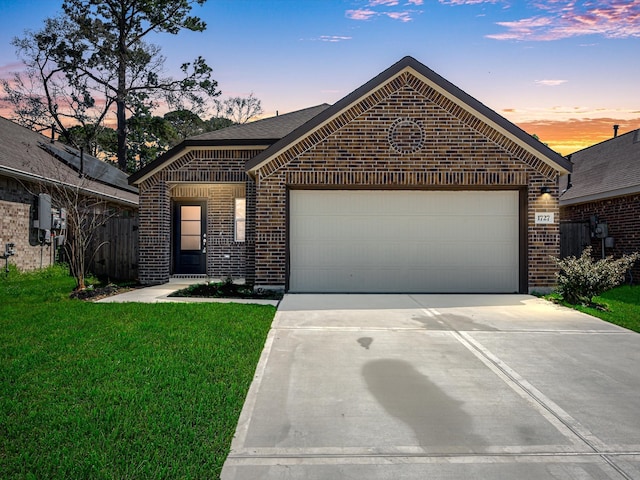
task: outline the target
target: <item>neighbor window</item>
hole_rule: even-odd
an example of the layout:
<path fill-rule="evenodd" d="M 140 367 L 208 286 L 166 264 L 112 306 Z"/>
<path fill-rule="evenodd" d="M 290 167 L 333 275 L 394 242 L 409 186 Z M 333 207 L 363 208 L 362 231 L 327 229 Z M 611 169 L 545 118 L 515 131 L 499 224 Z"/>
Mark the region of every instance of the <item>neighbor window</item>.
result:
<path fill-rule="evenodd" d="M 235 198 L 235 242 L 245 242 L 246 211 L 246 198 Z"/>

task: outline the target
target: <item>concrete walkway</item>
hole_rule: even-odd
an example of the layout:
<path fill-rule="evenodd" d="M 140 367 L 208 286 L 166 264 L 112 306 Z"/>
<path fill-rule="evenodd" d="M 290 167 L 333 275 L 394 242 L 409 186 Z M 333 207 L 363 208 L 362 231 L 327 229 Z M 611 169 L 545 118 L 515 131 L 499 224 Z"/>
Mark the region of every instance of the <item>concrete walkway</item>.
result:
<path fill-rule="evenodd" d="M 567 479 L 640 479 L 640 335 L 527 295 L 286 295 L 277 313 L 240 418 L 230 454 L 222 472 L 222 480 L 267 479 Z"/>
<path fill-rule="evenodd" d="M 97 303 L 120 303 L 129 302 L 152 303 L 191 303 L 198 302 L 203 303 L 207 302 L 214 303 L 234 303 L 278 305 L 279 300 L 246 299 L 224 298 L 175 297 L 168 296 L 177 291 L 188 287 L 195 284 L 205 282 L 192 279 L 177 279 L 171 279 L 169 283 L 147 287 L 134 289 L 120 294 L 114 295 L 98 300 Z"/>

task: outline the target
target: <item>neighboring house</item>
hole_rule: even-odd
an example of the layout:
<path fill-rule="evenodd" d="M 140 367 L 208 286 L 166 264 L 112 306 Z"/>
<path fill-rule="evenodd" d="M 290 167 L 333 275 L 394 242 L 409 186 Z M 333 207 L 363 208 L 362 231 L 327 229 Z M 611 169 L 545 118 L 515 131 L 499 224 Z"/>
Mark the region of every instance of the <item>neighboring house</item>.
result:
<path fill-rule="evenodd" d="M 14 254 L 8 260 L 22 270 L 29 270 L 48 266 L 55 262 L 58 246 L 67 232 L 63 232 L 63 224 L 52 223 L 49 229 L 37 227 L 48 227 L 52 216 L 59 216 L 60 212 L 57 207 L 60 199 L 54 198 L 59 186 L 96 200 L 96 207 L 111 209 L 130 216 L 136 214 L 138 207 L 137 188 L 130 186 L 127 181 L 127 176 L 116 168 L 89 155 L 83 155 L 82 162 L 78 151 L 19 125 L 0 116 L 0 255 L 5 252 L 7 244 L 14 244 Z M 103 245 L 94 256 L 90 251 L 92 258 L 102 258 L 109 252 L 130 247 L 118 242 L 118 238 L 108 238 L 109 245 Z M 50 205 L 40 202 L 40 193 L 51 195 L 53 191 Z"/>
<path fill-rule="evenodd" d="M 618 257 L 625 253 L 640 252 L 640 129 L 610 139 L 569 155 L 574 172 L 561 178 L 560 214 L 563 228 L 563 250 L 568 254 L 579 255 L 587 244 L 593 246 L 594 256 L 601 257 L 602 253 Z M 636 273 L 640 273 L 640 269 L 636 267 Z"/>
<path fill-rule="evenodd" d="M 323 105 L 190 138 L 129 178 L 140 190 L 140 280 L 147 285 L 166 282 L 173 276 L 244 277 L 257 288 L 275 288 L 293 292 L 524 292 L 549 289 L 554 285 L 555 266 L 551 256 L 559 253 L 558 175 L 572 171 L 570 162 L 414 59 L 407 56 L 332 106 Z"/>

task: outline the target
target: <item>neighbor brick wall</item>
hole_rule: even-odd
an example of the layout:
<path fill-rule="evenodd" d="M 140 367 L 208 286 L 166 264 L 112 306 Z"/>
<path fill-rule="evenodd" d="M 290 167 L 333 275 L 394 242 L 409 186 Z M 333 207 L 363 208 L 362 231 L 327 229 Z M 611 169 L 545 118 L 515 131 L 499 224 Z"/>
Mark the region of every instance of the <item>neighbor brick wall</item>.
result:
<path fill-rule="evenodd" d="M 527 217 L 528 229 L 528 285 L 530 290 L 547 289 L 554 285 L 555 266 L 550 257 L 559 255 L 559 213 L 557 203 L 556 173 L 552 168 L 411 75 L 405 73 L 373 93 L 272 160 L 257 171 L 256 200 L 256 285 L 283 286 L 286 280 L 286 196 L 288 188 L 326 187 L 331 188 L 398 188 L 421 189 L 455 188 L 459 189 L 494 188 L 527 189 L 528 201 Z M 409 119 L 423 127 L 423 146 L 414 153 L 400 153 L 389 144 L 389 132 L 393 122 L 403 118 Z M 555 223 L 551 225 L 535 225 L 534 217 L 536 210 L 555 213 Z M 542 185 L 552 188 L 551 195 L 541 196 L 539 192 Z"/>
<path fill-rule="evenodd" d="M 38 192 L 36 186 L 23 183 L 15 179 L 7 177 L 0 177 L 0 254 L 4 253 L 6 243 L 14 243 L 16 255 L 9 257 L 9 262 L 22 270 L 32 270 L 51 265 L 54 260 L 52 247 L 48 245 L 42 246 L 36 243 L 34 234 L 30 228 L 32 217 L 32 206 L 34 202 L 34 192 Z M 0 262 L 0 266 L 4 269 L 5 261 L 3 258 Z"/>
<path fill-rule="evenodd" d="M 206 150 L 190 151 L 140 184 L 140 230 L 139 237 L 140 259 L 140 281 L 144 284 L 156 284 L 168 282 L 171 274 L 171 199 L 198 199 L 207 201 L 207 275 L 214 277 L 234 276 L 246 278 L 251 282 L 254 272 L 246 267 L 254 265 L 254 230 L 252 224 L 247 223 L 246 242 L 235 242 L 233 238 L 234 197 L 247 195 L 247 216 L 254 204 L 255 185 L 245 172 L 245 162 L 259 153 L 261 149 L 224 149 Z"/>
<path fill-rule="evenodd" d="M 605 248 L 605 254 L 619 257 L 624 254 L 640 252 L 640 193 L 619 197 L 573 205 L 564 206 L 560 208 L 561 221 L 588 221 L 592 215 L 597 215 L 599 220 L 608 224 L 609 236 L 614 238 L 615 244 L 613 249 Z M 601 240 L 595 237 L 592 241 L 593 253 L 594 258 L 601 258 Z M 633 270 L 635 280 L 640 282 L 640 265 L 636 265 Z"/>

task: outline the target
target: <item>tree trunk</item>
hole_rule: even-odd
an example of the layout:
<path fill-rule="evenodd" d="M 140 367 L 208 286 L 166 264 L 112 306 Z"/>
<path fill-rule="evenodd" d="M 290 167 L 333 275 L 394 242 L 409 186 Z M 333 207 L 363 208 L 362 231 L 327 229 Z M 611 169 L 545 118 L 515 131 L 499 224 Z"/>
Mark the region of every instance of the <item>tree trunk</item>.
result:
<path fill-rule="evenodd" d="M 128 52 L 126 41 L 127 37 L 126 8 L 124 2 L 118 20 L 118 56 L 117 71 L 118 75 L 116 97 L 117 135 L 117 150 L 118 166 L 122 171 L 127 172 L 127 137 L 126 114 L 126 98 L 127 94 L 126 71 Z"/>
<path fill-rule="evenodd" d="M 117 122 L 117 152 L 118 166 L 120 170 L 127 172 L 127 143 L 126 120 L 126 116 L 125 103 L 124 99 L 118 98 L 116 102 L 117 112 L 116 110 Z"/>

